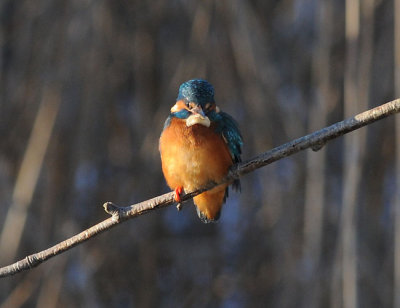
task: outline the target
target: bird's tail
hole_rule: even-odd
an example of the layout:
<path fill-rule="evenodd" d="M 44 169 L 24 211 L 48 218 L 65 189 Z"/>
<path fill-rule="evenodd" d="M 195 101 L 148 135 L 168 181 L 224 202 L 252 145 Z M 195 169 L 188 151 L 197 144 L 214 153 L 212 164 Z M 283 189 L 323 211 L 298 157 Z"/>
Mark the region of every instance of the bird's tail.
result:
<path fill-rule="evenodd" d="M 227 185 L 221 185 L 209 191 L 200 194 L 194 197 L 194 202 L 196 206 L 197 213 L 200 219 L 204 223 L 208 223 L 215 222 L 219 219 L 222 206 L 224 202 L 226 190 Z"/>

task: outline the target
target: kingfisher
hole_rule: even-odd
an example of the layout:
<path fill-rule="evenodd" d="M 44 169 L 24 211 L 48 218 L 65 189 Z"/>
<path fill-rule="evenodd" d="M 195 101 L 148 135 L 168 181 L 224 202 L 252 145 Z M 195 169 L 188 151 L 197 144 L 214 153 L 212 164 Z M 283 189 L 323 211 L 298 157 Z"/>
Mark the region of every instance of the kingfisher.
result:
<path fill-rule="evenodd" d="M 214 99 L 214 87 L 204 79 L 194 79 L 185 82 L 180 86 L 178 96 L 165 123 L 159 142 L 163 174 L 169 187 L 175 191 L 174 200 L 180 204 L 182 192 L 189 192 L 203 187 L 211 182 L 218 183 L 227 175 L 231 166 L 241 161 L 241 155 L 243 139 L 236 122 L 231 116 L 220 110 Z M 226 183 L 215 187 L 198 195 L 193 198 L 197 213 L 201 221 L 205 223 L 215 222 L 219 219 L 222 206 L 228 196 L 228 186 L 232 184 L 234 190 L 240 191 L 240 182 L 237 178 L 232 183 Z"/>

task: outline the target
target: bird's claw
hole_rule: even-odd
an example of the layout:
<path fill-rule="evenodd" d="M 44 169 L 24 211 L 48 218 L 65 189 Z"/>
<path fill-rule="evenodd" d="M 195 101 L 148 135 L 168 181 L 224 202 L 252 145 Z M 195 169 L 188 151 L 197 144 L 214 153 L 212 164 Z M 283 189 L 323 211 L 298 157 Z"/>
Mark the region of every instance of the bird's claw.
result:
<path fill-rule="evenodd" d="M 181 203 L 181 198 L 180 194 L 181 195 L 183 191 L 183 187 L 181 186 L 179 186 L 175 188 L 175 192 L 174 199 L 177 203 L 178 201 L 178 204 Z"/>
<path fill-rule="evenodd" d="M 179 186 L 175 188 L 175 192 L 174 199 L 177 203 L 176 207 L 179 212 L 182 208 L 181 201 L 181 195 L 183 191 L 183 187 L 181 186 Z"/>

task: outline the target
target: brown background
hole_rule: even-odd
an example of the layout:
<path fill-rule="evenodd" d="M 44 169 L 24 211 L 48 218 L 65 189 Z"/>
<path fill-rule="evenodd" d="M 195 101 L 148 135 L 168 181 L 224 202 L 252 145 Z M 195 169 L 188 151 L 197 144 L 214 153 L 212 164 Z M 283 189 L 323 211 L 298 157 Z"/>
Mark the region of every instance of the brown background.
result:
<path fill-rule="evenodd" d="M 106 201 L 127 205 L 167 192 L 160 166 L 158 140 L 165 119 L 174 103 L 180 83 L 191 78 L 205 78 L 215 86 L 218 105 L 238 120 L 245 140 L 243 159 L 247 159 L 288 141 L 395 98 L 395 54 L 395 47 L 394 2 L 389 0 L 341 1 L 288 0 L 284 1 L 162 1 L 102 1 L 2 0 L 0 4 L 0 262 L 4 265 L 51 246 L 108 217 L 101 205 Z M 242 178 L 242 194 L 231 193 L 218 224 L 205 225 L 200 222 L 191 203 L 178 213 L 174 207 L 153 212 L 125 223 L 31 271 L 0 280 L 0 303 L 14 307 L 239 307 L 391 307 L 400 288 L 394 273 L 400 262 L 395 253 L 400 236 L 395 215 L 396 180 L 395 151 L 400 142 L 395 136 L 395 116 L 334 141 L 318 152 L 306 151 L 285 159 Z"/>

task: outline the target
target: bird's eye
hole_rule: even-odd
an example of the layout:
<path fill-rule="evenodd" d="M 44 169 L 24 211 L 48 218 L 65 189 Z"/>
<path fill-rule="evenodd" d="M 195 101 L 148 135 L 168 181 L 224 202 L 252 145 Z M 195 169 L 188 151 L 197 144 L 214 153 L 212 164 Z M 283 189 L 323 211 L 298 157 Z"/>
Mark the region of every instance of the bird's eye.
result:
<path fill-rule="evenodd" d="M 190 102 L 190 104 L 189 102 L 187 106 L 191 109 L 195 108 L 196 106 L 196 104 L 192 102 Z"/>

